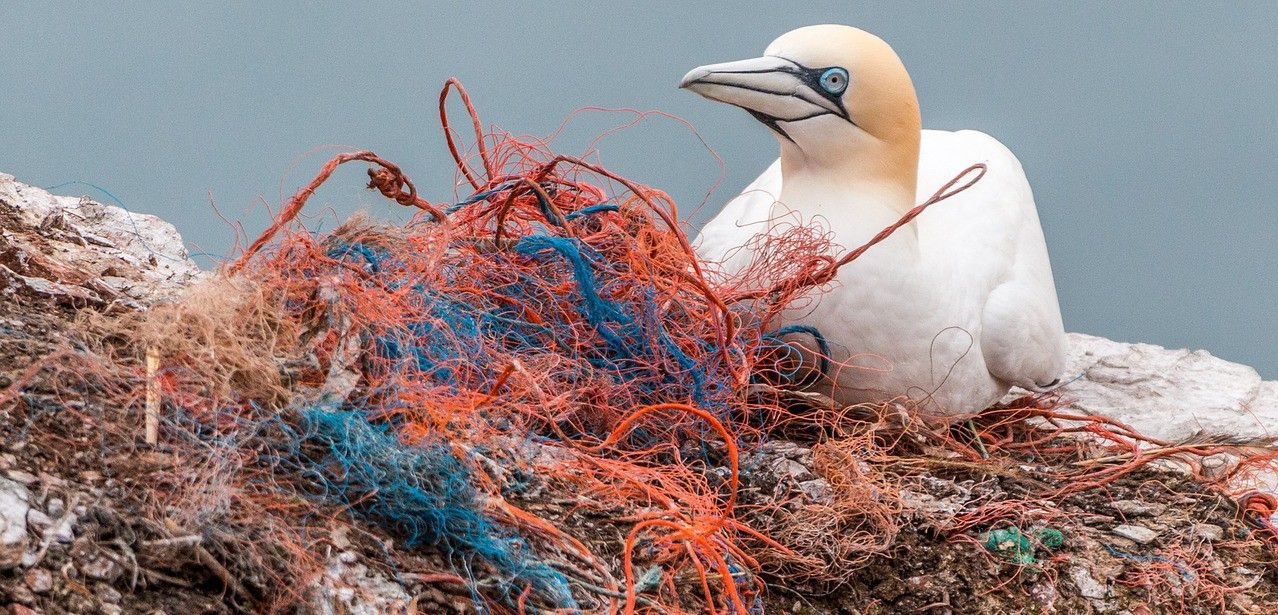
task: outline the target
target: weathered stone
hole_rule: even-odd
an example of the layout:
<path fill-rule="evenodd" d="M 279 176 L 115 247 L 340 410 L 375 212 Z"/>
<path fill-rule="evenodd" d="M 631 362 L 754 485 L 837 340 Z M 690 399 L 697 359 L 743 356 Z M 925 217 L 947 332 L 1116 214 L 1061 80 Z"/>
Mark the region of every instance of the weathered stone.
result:
<path fill-rule="evenodd" d="M 1111 507 L 1128 517 L 1135 517 L 1144 516 L 1155 517 L 1160 516 L 1166 512 L 1166 505 L 1157 503 L 1146 502 L 1138 500 L 1117 500 L 1110 503 Z"/>
<path fill-rule="evenodd" d="M 1082 566 L 1077 565 L 1070 568 L 1068 572 L 1070 577 L 1079 591 L 1080 595 L 1095 600 L 1103 600 L 1108 594 L 1108 588 L 1103 584 L 1096 580 L 1088 570 Z"/>
<path fill-rule="evenodd" d="M 786 458 L 779 458 L 772 464 L 771 469 L 778 479 L 788 479 L 797 483 L 813 479 L 814 477 L 808 468 L 799 462 Z"/>
<path fill-rule="evenodd" d="M 18 482 L 5 478 L 0 478 L 0 570 L 7 570 L 20 565 L 28 541 L 27 528 L 27 515 L 30 509 L 30 495 L 26 487 Z"/>
<path fill-rule="evenodd" d="M 61 517 L 65 512 L 65 504 L 62 499 L 54 497 L 56 498 L 49 498 L 45 505 L 46 510 L 48 515 L 54 518 Z"/>
<path fill-rule="evenodd" d="M 1202 432 L 1247 437 L 1272 435 L 1278 423 L 1278 382 L 1264 382 L 1253 368 L 1217 358 L 1203 350 L 1168 349 L 1150 344 L 1129 344 L 1083 334 L 1071 333 L 1067 377 L 1083 376 L 1063 389 L 1065 399 L 1075 408 L 1116 419 L 1132 426 L 1146 435 L 1168 440 L 1182 439 Z"/>
<path fill-rule="evenodd" d="M 830 503 L 832 495 L 832 491 L 829 484 L 825 479 L 816 479 L 799 483 L 798 487 L 808 501 L 813 503 L 822 504 L 826 504 Z"/>
<path fill-rule="evenodd" d="M 49 571 L 42 568 L 33 568 L 24 575 L 24 582 L 29 589 L 38 594 L 43 594 L 52 590 L 53 586 L 53 576 Z"/>
<path fill-rule="evenodd" d="M 113 582 L 120 577 L 123 571 L 117 563 L 105 556 L 100 556 L 89 559 L 80 565 L 80 571 L 88 578 L 109 582 Z"/>
<path fill-rule="evenodd" d="M 358 557 L 343 556 L 347 553 L 354 556 L 354 552 L 345 552 L 329 559 L 329 564 L 324 574 L 310 591 L 309 602 L 310 610 L 318 615 L 372 615 L 386 613 L 407 613 L 413 598 L 403 586 L 361 563 L 354 561 Z"/>
<path fill-rule="evenodd" d="M 1039 582 L 1029 586 L 1029 595 L 1038 603 L 1048 608 L 1050 613 L 1052 606 L 1058 597 L 1057 589 L 1054 584 L 1046 582 Z"/>
<path fill-rule="evenodd" d="M 1213 542 L 1221 540 L 1224 535 L 1224 529 L 1217 525 L 1206 523 L 1198 523 L 1191 527 L 1189 532 L 1191 536 L 1204 541 Z"/>
<path fill-rule="evenodd" d="M 1140 544 L 1148 544 L 1157 539 L 1158 533 L 1151 529 L 1137 525 L 1123 524 L 1115 527 L 1111 530 L 1114 534 L 1128 539 Z"/>
<path fill-rule="evenodd" d="M 54 522 L 48 515 L 36 508 L 30 508 L 27 513 L 26 520 L 29 527 L 39 532 L 53 526 Z"/>
<path fill-rule="evenodd" d="M 56 196 L 42 189 L 17 182 L 13 176 L 0 173 L 0 216 L 3 220 L 0 242 L 8 256 L 0 266 L 0 292 L 27 292 L 42 296 L 81 303 L 152 300 L 184 287 L 200 275 L 174 226 L 155 216 L 136 213 L 81 197 Z"/>
<path fill-rule="evenodd" d="M 75 538 L 74 528 L 77 521 L 77 516 L 73 514 L 65 514 L 60 520 L 55 522 L 54 526 L 45 531 L 52 532 L 51 539 L 59 543 L 67 544 L 73 542 Z"/>
<path fill-rule="evenodd" d="M 1243 438 L 1263 438 L 1278 435 L 1278 381 L 1263 381 L 1253 368 L 1223 360 L 1201 350 L 1169 349 L 1150 344 L 1117 342 L 1084 334 L 1070 333 L 1068 337 L 1069 347 L 1066 381 L 1076 377 L 1062 389 L 1063 399 L 1070 407 L 1083 413 L 1106 416 L 1127 424 L 1144 435 L 1168 441 L 1176 441 L 1201 434 Z M 1230 486 L 1237 490 L 1254 489 L 1278 493 L 1278 472 L 1261 472 L 1234 479 Z M 1208 475 L 1224 476 L 1238 461 L 1229 455 L 1222 455 L 1202 470 Z"/>
<path fill-rule="evenodd" d="M 10 470 L 6 473 L 9 479 L 10 479 L 25 486 L 30 486 L 38 482 L 39 480 L 37 476 L 28 472 L 14 469 L 16 470 Z"/>
<path fill-rule="evenodd" d="M 98 583 L 95 588 L 95 592 L 100 600 L 109 604 L 118 604 L 123 599 L 123 595 L 117 590 L 109 585 L 102 583 Z"/>

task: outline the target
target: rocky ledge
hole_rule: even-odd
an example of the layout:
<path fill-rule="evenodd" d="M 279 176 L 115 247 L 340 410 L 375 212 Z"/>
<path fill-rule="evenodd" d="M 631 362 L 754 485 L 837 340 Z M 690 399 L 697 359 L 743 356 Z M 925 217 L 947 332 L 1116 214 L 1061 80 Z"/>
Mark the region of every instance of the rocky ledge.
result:
<path fill-rule="evenodd" d="M 155 574 L 137 561 L 173 559 L 176 552 L 200 554 L 200 535 L 131 542 L 123 539 L 130 513 L 112 501 L 136 488 L 93 469 L 69 469 L 50 463 L 53 456 L 23 444 L 19 416 L 0 404 L 0 424 L 7 439 L 0 454 L 0 606 L 12 613 L 65 612 L 123 613 L 234 612 L 207 573 L 197 582 Z M 177 231 L 167 222 L 81 197 L 56 196 L 0 173 L 0 386 L 9 387 L 18 373 L 51 349 L 77 309 L 136 308 L 186 287 L 203 274 L 190 259 Z M 1062 390 L 1064 400 L 1075 409 L 1123 421 L 1142 434 L 1170 441 L 1224 433 L 1242 439 L 1269 439 L 1278 429 L 1278 382 L 1262 380 L 1253 368 L 1219 359 L 1204 351 L 1172 350 L 1148 344 L 1118 342 L 1083 334 L 1070 334 L 1069 382 Z M 319 585 L 308 590 L 305 613 L 465 612 L 469 595 L 445 595 L 433 586 L 411 585 L 393 579 L 345 536 L 333 536 Z M 1144 483 L 1130 488 L 1131 498 L 1097 504 L 1102 521 L 1112 515 L 1113 527 L 1103 530 L 1121 549 L 1135 549 L 1178 532 L 1207 543 L 1222 540 L 1230 524 L 1228 515 L 1208 519 L 1215 511 L 1175 505 L 1141 493 Z M 1035 583 L 1029 588 L 1041 612 L 1078 607 L 1083 612 L 1120 612 L 1117 581 L 1126 552 L 1101 550 L 1113 545 L 1093 541 L 1079 546 L 1062 583 Z M 937 569 L 948 563 L 917 561 L 917 577 L 899 567 L 866 573 L 877 580 L 869 595 L 890 605 L 908 606 L 905 594 L 951 596 L 939 580 L 949 574 L 956 583 L 971 578 Z M 806 500 L 820 500 L 823 486 L 811 477 L 811 449 L 779 441 L 762 449 L 756 467 L 771 468 L 753 478 L 775 487 L 789 481 L 799 484 Z M 988 483 L 937 479 L 932 493 L 915 493 L 912 508 L 961 507 L 967 500 L 980 501 Z M 1256 584 L 1259 573 L 1235 567 L 1228 572 L 1231 582 Z M 937 557 L 963 561 L 959 545 L 945 552 L 936 547 Z M 143 453 L 130 463 L 166 463 Z M 1250 599 L 1244 591 L 1230 604 L 1247 608 Z M 139 577 L 159 589 L 140 592 Z M 120 560 L 116 548 L 137 559 Z M 792 611 L 807 613 L 797 601 Z M 945 612 L 971 612 L 947 606 Z M 857 604 L 845 612 L 862 612 Z"/>
<path fill-rule="evenodd" d="M 1070 355 L 1067 377 L 1079 377 L 1064 388 L 1065 398 L 1077 409 L 1119 420 L 1132 426 L 1145 435 L 1167 440 L 1181 440 L 1202 433 L 1229 434 L 1245 438 L 1278 436 L 1278 381 L 1264 381 L 1252 367 L 1220 359 L 1203 350 L 1168 349 L 1152 344 L 1118 342 L 1095 336 L 1074 333 L 1069 335 Z"/>
<path fill-rule="evenodd" d="M 201 274 L 190 258 L 180 235 L 172 225 L 155 216 L 133 213 L 119 207 L 99 203 L 84 197 L 58 196 L 39 188 L 17 182 L 13 176 L 0 173 L 0 293 L 25 292 L 61 303 L 80 305 L 99 305 L 116 301 L 132 304 L 183 288 Z"/>

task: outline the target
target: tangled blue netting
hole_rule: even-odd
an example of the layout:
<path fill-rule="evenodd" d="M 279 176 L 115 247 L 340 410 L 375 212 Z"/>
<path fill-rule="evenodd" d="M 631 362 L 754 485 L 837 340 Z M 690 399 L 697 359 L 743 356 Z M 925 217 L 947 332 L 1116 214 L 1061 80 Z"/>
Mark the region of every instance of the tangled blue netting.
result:
<path fill-rule="evenodd" d="M 472 484 L 469 466 L 456 456 L 444 442 L 403 443 L 389 428 L 356 411 L 311 407 L 302 410 L 301 441 L 318 447 L 323 453 L 301 465 L 310 468 L 313 480 L 323 488 L 319 495 L 327 501 L 351 504 L 362 518 L 382 526 L 410 548 L 427 545 L 439 548 L 458 570 L 473 579 L 475 560 L 483 561 L 504 578 L 507 598 L 528 586 L 559 608 L 577 609 L 565 576 L 535 559 L 519 535 L 494 523 L 484 513 L 479 494 Z"/>

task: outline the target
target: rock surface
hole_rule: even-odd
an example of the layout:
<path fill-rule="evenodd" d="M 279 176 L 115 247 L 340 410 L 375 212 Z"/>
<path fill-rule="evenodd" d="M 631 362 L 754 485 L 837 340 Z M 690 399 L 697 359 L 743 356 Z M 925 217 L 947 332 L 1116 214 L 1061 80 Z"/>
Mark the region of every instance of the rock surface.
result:
<path fill-rule="evenodd" d="M 27 544 L 27 515 L 30 509 L 30 494 L 26 487 L 20 483 L 6 478 L 0 478 L 0 570 L 8 570 L 20 564 Z"/>
<path fill-rule="evenodd" d="M 1140 544 L 1148 544 L 1156 540 L 1158 536 L 1157 532 L 1145 527 L 1136 525 L 1124 524 L 1115 527 L 1111 530 L 1114 534 L 1128 539 Z"/>
<path fill-rule="evenodd" d="M 406 614 L 416 610 L 410 609 L 413 599 L 404 586 L 362 564 L 354 552 L 343 552 L 330 559 L 323 575 L 315 587 L 309 591 L 309 609 L 316 615 L 381 615 Z"/>
<path fill-rule="evenodd" d="M 1168 349 L 1150 344 L 1117 342 L 1095 336 L 1073 333 L 1069 335 L 1070 350 L 1066 378 L 1082 376 L 1063 388 L 1065 400 L 1077 409 L 1123 421 L 1146 435 L 1167 440 L 1181 440 L 1200 433 L 1229 434 L 1244 437 L 1278 436 L 1278 381 L 1263 381 L 1254 368 L 1220 359 L 1203 350 Z"/>
<path fill-rule="evenodd" d="M 1214 436 L 1223 435 L 1246 439 L 1264 439 L 1278 436 L 1278 381 L 1263 381 L 1254 368 L 1215 357 L 1203 350 L 1169 349 L 1151 344 L 1118 342 L 1090 335 L 1070 333 L 1066 378 L 1078 378 L 1063 387 L 1063 398 L 1073 409 L 1118 420 L 1129 425 L 1143 435 L 1170 441 L 1178 441 L 1201 435 Z M 1238 481 L 1234 486 L 1240 489 L 1257 489 L 1278 494 L 1278 473 L 1261 473 Z M 1221 466 L 1231 462 L 1221 459 Z"/>
<path fill-rule="evenodd" d="M 13 176 L 0 173 L 0 292 L 7 294 L 23 292 L 73 305 L 106 304 L 116 301 L 130 303 L 173 292 L 184 287 L 200 275 L 200 270 L 190 258 L 179 234 L 172 225 L 155 216 L 129 212 L 119 207 L 99 203 L 83 197 L 57 196 L 42 189 L 17 182 Z"/>

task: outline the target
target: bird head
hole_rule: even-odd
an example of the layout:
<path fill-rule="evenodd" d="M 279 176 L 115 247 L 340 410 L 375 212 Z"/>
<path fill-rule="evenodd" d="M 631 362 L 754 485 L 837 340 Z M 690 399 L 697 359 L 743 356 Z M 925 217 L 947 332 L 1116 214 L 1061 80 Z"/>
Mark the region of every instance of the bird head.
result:
<path fill-rule="evenodd" d="M 863 172 L 877 170 L 907 177 L 912 186 L 916 176 L 920 128 L 918 103 L 910 77 L 894 50 L 879 37 L 848 25 L 815 25 L 791 31 L 774 40 L 759 58 L 701 66 L 687 73 L 679 86 L 708 98 L 743 108 L 773 131 L 781 145 L 783 163 L 839 167 L 856 166 Z"/>

